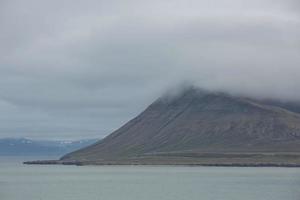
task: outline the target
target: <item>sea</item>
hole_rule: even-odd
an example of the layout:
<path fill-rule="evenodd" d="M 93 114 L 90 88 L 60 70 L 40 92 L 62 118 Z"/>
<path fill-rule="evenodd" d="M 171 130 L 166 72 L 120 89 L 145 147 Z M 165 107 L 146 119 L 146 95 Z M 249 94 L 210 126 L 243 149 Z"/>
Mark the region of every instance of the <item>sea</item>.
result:
<path fill-rule="evenodd" d="M 177 166 L 73 166 L 51 165 L 23 165 L 21 161 L 28 160 L 34 160 L 38 158 L 18 157 L 0 157 L 0 200 L 300 200 L 300 168 L 245 167 L 199 167 Z"/>

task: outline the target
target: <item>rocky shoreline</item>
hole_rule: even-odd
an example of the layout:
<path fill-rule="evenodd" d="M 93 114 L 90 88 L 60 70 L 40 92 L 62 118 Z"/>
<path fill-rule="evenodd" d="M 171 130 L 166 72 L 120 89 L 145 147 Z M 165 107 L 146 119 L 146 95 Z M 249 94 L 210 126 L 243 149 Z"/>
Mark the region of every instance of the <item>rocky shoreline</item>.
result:
<path fill-rule="evenodd" d="M 219 158 L 217 159 L 212 157 L 208 158 L 188 158 L 170 157 L 166 158 L 158 157 L 147 157 L 143 158 L 139 158 L 125 159 L 103 160 L 87 161 L 65 160 L 45 160 L 29 161 L 23 162 L 23 164 L 32 165 L 74 165 L 78 166 L 93 165 L 151 165 L 156 166 L 154 165 L 185 166 L 201 166 L 224 167 L 300 167 L 300 161 L 297 159 L 286 160 L 280 159 L 265 159 L 267 158 L 260 159 L 238 158 L 230 158 L 232 159 L 224 158 Z"/>

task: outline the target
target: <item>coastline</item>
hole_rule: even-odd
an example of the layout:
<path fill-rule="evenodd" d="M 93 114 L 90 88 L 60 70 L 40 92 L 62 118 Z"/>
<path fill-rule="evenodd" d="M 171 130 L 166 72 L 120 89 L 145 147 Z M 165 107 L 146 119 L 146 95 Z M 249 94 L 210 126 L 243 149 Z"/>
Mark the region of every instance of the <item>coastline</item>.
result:
<path fill-rule="evenodd" d="M 279 164 L 271 163 L 228 163 L 213 163 L 209 164 L 203 163 L 204 164 L 198 163 L 177 163 L 179 164 L 171 163 L 120 163 L 111 163 L 107 162 L 101 163 L 95 163 L 75 162 L 69 162 L 53 161 L 49 161 L 45 160 L 47 161 L 27 161 L 23 162 L 23 164 L 28 165 L 64 165 L 85 166 L 107 166 L 111 165 L 116 166 L 187 166 L 218 167 L 274 167 L 295 168 L 300 168 L 300 164 L 287 164 L 283 163 Z"/>
<path fill-rule="evenodd" d="M 283 154 L 263 153 L 257 154 L 233 153 L 235 154 L 229 153 L 218 154 L 214 153 L 206 153 L 190 156 L 177 156 L 179 155 L 173 156 L 169 155 L 143 156 L 127 158 L 119 158 L 93 159 L 89 160 L 85 159 L 77 160 L 44 160 L 26 161 L 22 164 L 33 165 L 74 165 L 78 166 L 93 165 L 147 165 L 184 166 L 203 166 L 226 167 L 300 167 L 300 154 Z"/>

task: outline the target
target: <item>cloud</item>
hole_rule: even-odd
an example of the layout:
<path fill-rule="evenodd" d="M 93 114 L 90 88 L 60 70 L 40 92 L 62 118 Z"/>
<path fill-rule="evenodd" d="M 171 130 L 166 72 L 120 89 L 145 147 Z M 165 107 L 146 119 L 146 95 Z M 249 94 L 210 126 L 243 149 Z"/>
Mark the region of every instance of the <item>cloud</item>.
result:
<path fill-rule="evenodd" d="M 40 138 L 62 138 L 101 137 L 108 134 L 144 109 L 150 103 L 169 88 L 182 82 L 187 81 L 207 89 L 221 90 L 263 98 L 275 98 L 300 101 L 300 96 L 297 92 L 300 82 L 300 28 L 299 3 L 294 0 L 260 0 L 248 1 L 244 0 L 212 1 L 193 0 L 183 1 L 143 1 L 137 0 L 117 1 L 72 1 L 68 0 L 38 1 L 3 0 L 0 6 L 1 45 L 0 50 L 0 110 L 2 114 L 0 122 L 0 137 L 15 136 L 26 136 Z"/>

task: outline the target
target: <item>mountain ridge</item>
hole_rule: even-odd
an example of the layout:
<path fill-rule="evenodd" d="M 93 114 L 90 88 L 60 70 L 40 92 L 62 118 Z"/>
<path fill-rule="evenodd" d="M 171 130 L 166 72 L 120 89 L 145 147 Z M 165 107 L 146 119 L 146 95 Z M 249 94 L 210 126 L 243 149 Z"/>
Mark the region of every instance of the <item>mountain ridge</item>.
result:
<path fill-rule="evenodd" d="M 209 152 L 217 153 L 232 152 L 300 152 L 299 148 L 300 140 L 300 117 L 299 113 L 293 112 L 282 107 L 267 104 L 249 98 L 239 97 L 219 92 L 210 92 L 191 88 L 174 98 L 160 98 L 153 103 L 139 115 L 117 130 L 102 140 L 91 146 L 62 157 L 62 160 L 93 160 L 119 158 L 126 158 L 165 153 L 178 152 L 185 152 L 185 151 L 198 153 Z"/>
<path fill-rule="evenodd" d="M 155 164 L 221 166 L 300 166 L 300 115 L 297 109 L 297 104 L 291 106 L 287 103 L 255 99 L 233 95 L 222 92 L 212 92 L 192 87 L 174 95 L 166 95 L 156 100 L 140 114 L 103 139 L 92 145 L 65 155 L 59 161 L 44 161 L 32 162 L 27 164 L 78 164 L 82 165 L 89 164 Z"/>
<path fill-rule="evenodd" d="M 94 139 L 87 139 L 72 141 L 58 140 L 52 141 L 54 140 L 34 140 L 26 138 L 0 138 L 0 156 L 24 156 L 31 155 L 29 156 L 38 155 L 54 155 L 59 156 L 76 150 L 92 144 L 97 141 Z"/>

